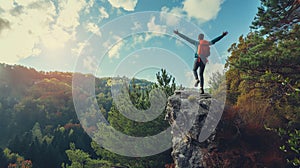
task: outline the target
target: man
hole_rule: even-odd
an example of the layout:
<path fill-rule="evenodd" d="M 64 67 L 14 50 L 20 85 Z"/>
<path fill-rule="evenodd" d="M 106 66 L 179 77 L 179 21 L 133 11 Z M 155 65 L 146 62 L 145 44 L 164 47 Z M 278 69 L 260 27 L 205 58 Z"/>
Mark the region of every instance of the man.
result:
<path fill-rule="evenodd" d="M 195 83 L 195 87 L 197 87 L 200 82 L 200 93 L 203 94 L 204 94 L 204 77 L 203 77 L 206 61 L 207 63 L 207 57 L 210 55 L 209 46 L 214 44 L 220 40 L 228 34 L 228 32 L 223 32 L 223 34 L 216 38 L 211 41 L 208 41 L 204 40 L 204 34 L 199 34 L 198 39 L 198 41 L 191 39 L 183 34 L 179 33 L 178 29 L 173 32 L 185 40 L 192 44 L 197 48 L 197 52 L 195 55 L 196 58 L 194 64 L 193 71 L 195 78 L 196 82 Z M 197 73 L 197 71 L 200 66 L 199 74 L 200 76 L 200 81 Z"/>

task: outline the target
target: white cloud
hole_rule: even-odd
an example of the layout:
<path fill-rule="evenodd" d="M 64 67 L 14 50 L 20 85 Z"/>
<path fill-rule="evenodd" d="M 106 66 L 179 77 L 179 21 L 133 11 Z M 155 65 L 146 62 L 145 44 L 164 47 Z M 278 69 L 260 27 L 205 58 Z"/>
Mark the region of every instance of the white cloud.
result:
<path fill-rule="evenodd" d="M 114 33 L 110 32 L 109 34 L 110 34 L 112 38 L 107 41 L 103 43 L 103 47 L 106 48 L 110 48 L 110 50 L 108 52 L 108 57 L 111 58 L 119 58 L 120 54 L 120 51 L 125 44 L 125 42 L 120 36 L 112 35 Z"/>
<path fill-rule="evenodd" d="M 150 39 L 156 37 L 154 36 L 158 36 L 152 33 L 145 33 L 145 36 L 144 41 L 146 42 L 150 40 Z"/>
<path fill-rule="evenodd" d="M 138 1 L 139 0 L 108 0 L 111 5 L 116 8 L 123 8 L 125 10 L 130 11 L 134 11 L 135 8 Z"/>
<path fill-rule="evenodd" d="M 103 47 L 105 48 L 109 48 L 113 46 L 115 44 L 112 42 L 117 42 L 122 40 L 123 39 L 119 36 L 115 35 L 113 35 L 113 32 L 109 32 L 109 34 L 111 38 L 103 43 Z"/>
<path fill-rule="evenodd" d="M 109 15 L 106 11 L 104 7 L 101 7 L 98 9 L 100 13 L 99 19 L 101 20 L 104 19 L 109 18 Z"/>
<path fill-rule="evenodd" d="M 126 49 L 136 49 L 136 47 L 138 47 L 145 46 L 146 42 L 152 38 L 158 36 L 151 33 L 144 33 L 142 34 L 136 34 L 132 35 L 132 43 L 128 43 L 126 46 Z"/>
<path fill-rule="evenodd" d="M 94 23 L 91 22 L 87 23 L 87 25 L 85 27 L 88 32 L 91 32 L 98 36 L 101 36 L 101 33 L 99 27 Z"/>
<path fill-rule="evenodd" d="M 9 11 L 14 8 L 14 6 L 13 1 L 5 0 L 6 1 L 1 1 L 1 8 L 4 10 Z"/>
<path fill-rule="evenodd" d="M 90 13 L 90 9 L 94 6 L 95 2 L 95 0 L 89 0 L 84 11 L 86 13 L 84 14 L 89 14 Z"/>
<path fill-rule="evenodd" d="M 124 41 L 119 41 L 118 43 L 111 48 L 108 52 L 109 59 L 110 58 L 119 58 L 120 54 L 120 51 L 124 45 L 125 44 Z"/>
<path fill-rule="evenodd" d="M 161 37 L 164 35 L 160 33 L 151 32 L 147 32 L 143 34 L 142 39 L 140 38 L 142 37 L 140 37 L 138 42 L 142 42 L 146 43 L 147 42 L 151 39 L 157 37 Z"/>
<path fill-rule="evenodd" d="M 19 5 L 23 6 L 27 6 L 38 1 L 34 0 L 16 0 L 15 2 Z"/>
<path fill-rule="evenodd" d="M 54 18 L 53 17 L 56 13 L 54 4 L 50 1 L 45 2 L 35 1 L 15 1 L 20 5 L 25 5 L 23 6 L 18 6 L 11 1 L 6 0 L 3 4 L 2 8 L 4 12 L 0 13 L 0 17 L 6 19 L 9 23 L 9 29 L 4 29 L 0 35 L 0 45 L 1 55 L 0 62 L 3 62 L 13 64 L 22 59 L 27 57 L 32 56 L 38 55 L 41 51 L 37 46 L 40 42 L 42 36 L 48 32 L 48 25 L 53 22 Z M 17 11 L 16 13 L 17 9 L 22 9 Z"/>
<path fill-rule="evenodd" d="M 57 1 L 59 2 L 58 7 L 60 11 L 59 13 L 59 17 L 57 19 L 57 24 L 61 26 L 65 29 L 72 31 L 73 30 L 79 25 L 80 25 L 79 20 L 79 11 L 80 11 L 88 4 L 84 1 L 86 0 L 66 0 L 64 1 Z"/>
<path fill-rule="evenodd" d="M 43 44 L 46 48 L 54 50 L 58 49 L 63 48 L 68 41 L 72 39 L 74 40 L 75 36 L 74 33 L 70 33 L 66 31 L 61 27 L 57 25 L 54 25 L 52 29 L 51 29 L 45 34 L 41 37 Z"/>
<path fill-rule="evenodd" d="M 37 48 L 33 48 L 32 51 L 32 55 L 35 56 L 39 55 L 42 51 L 41 49 Z"/>
<path fill-rule="evenodd" d="M 183 3 L 183 10 L 187 13 L 188 17 L 192 18 L 191 17 L 202 20 L 203 21 L 207 21 L 215 18 L 220 10 L 221 9 L 221 5 L 223 2 L 223 0 L 185 0 Z"/>
<path fill-rule="evenodd" d="M 138 44 L 143 44 L 141 43 L 145 42 L 145 38 L 144 40 L 143 34 L 136 34 L 132 36 L 133 40 L 133 42 L 131 46 L 134 46 Z"/>
<path fill-rule="evenodd" d="M 139 22 L 135 22 L 133 23 L 134 25 L 131 29 L 132 31 L 136 31 L 142 28 L 141 24 Z"/>
<path fill-rule="evenodd" d="M 0 47 L 1 53 L 0 62 L 3 62 L 12 64 L 16 63 L 20 60 L 30 56 L 39 55 L 43 46 L 49 49 L 62 49 L 69 40 L 76 40 L 76 28 L 80 25 L 79 18 L 79 12 L 87 6 L 86 0 L 66 0 L 58 1 L 57 7 L 52 0 L 43 1 L 37 0 L 6 0 L 0 3 L 2 11 L 0 14 L 0 18 L 5 18 L 9 23 L 9 28 L 3 29 L 0 35 Z"/>
<path fill-rule="evenodd" d="M 134 48 L 138 46 L 145 46 L 146 42 L 147 42 L 151 39 L 155 37 L 157 37 L 161 34 L 147 33 L 148 32 L 141 34 L 136 34 L 132 35 L 132 43 L 128 44 L 129 47 Z M 127 45 L 126 46 L 128 49 Z"/>
<path fill-rule="evenodd" d="M 152 38 L 162 36 L 166 33 L 166 25 L 160 25 L 155 23 L 156 18 L 155 17 L 154 15 L 147 24 L 147 27 L 149 32 L 145 33 L 144 37 L 144 41 L 146 42 L 150 40 Z"/>
<path fill-rule="evenodd" d="M 165 33 L 166 31 L 166 25 L 159 25 L 155 24 L 155 17 L 153 16 L 147 24 L 148 30 L 149 31 L 155 33 L 155 32 L 160 33 Z"/>
<path fill-rule="evenodd" d="M 173 26 L 177 25 L 179 21 L 177 17 L 173 17 L 170 15 L 163 15 L 164 11 L 165 12 L 181 17 L 185 16 L 190 19 L 190 18 L 194 18 L 199 20 L 200 22 L 204 22 L 208 21 L 217 17 L 219 11 L 220 11 L 222 3 L 225 1 L 223 0 L 185 0 L 181 3 L 183 4 L 183 8 L 179 7 L 174 7 L 171 9 L 165 6 L 161 8 L 161 19 L 165 21 L 168 26 Z"/>
<path fill-rule="evenodd" d="M 97 66 L 96 62 L 98 61 L 94 60 L 94 57 L 90 56 L 86 56 L 88 57 L 84 58 L 83 62 L 83 66 L 89 71 L 91 72 L 95 72 L 96 71 L 98 66 Z"/>
<path fill-rule="evenodd" d="M 91 44 L 87 42 L 80 42 L 78 43 L 77 44 L 76 48 L 70 49 L 72 50 L 72 54 L 74 54 L 76 56 L 80 55 L 83 49 Z"/>
<path fill-rule="evenodd" d="M 37 48 L 34 47 L 36 43 L 37 39 L 24 31 L 16 32 L 8 34 L 6 32 L 6 30 L 3 31 L 3 36 L 1 36 L 0 41 L 0 49 L 1 53 L 0 62 L 4 62 L 6 63 L 13 64 L 23 58 L 30 55 L 35 56 L 35 55 L 40 53 Z M 7 32 L 11 32 L 12 31 L 7 31 Z"/>
<path fill-rule="evenodd" d="M 175 42 L 176 45 L 179 46 L 184 46 L 184 43 L 178 39 L 176 39 Z"/>
<path fill-rule="evenodd" d="M 179 24 L 180 18 L 178 17 L 182 16 L 182 12 L 183 12 L 181 8 L 175 7 L 170 10 L 169 8 L 164 6 L 161 10 L 160 17 L 162 21 L 165 21 L 168 26 L 175 26 Z"/>
<path fill-rule="evenodd" d="M 50 22 L 48 25 L 48 31 L 45 36 L 41 36 L 41 38 L 45 47 L 52 49 L 56 49 L 63 48 L 67 42 L 71 40 L 75 40 L 76 36 L 76 29 L 80 24 L 79 19 L 80 17 L 79 12 L 85 8 L 88 4 L 83 0 L 66 0 L 64 1 L 57 1 L 59 2 L 57 8 L 59 11 L 56 20 L 53 22 L 55 23 L 52 27 Z"/>

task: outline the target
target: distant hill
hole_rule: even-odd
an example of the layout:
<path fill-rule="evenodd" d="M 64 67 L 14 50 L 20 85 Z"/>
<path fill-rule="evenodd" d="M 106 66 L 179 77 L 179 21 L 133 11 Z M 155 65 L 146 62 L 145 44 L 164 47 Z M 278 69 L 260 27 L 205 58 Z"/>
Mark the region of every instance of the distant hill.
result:
<path fill-rule="evenodd" d="M 71 121 L 78 123 L 72 100 L 72 77 L 73 73 L 69 72 L 50 72 L 38 71 L 34 69 L 18 65 L 14 65 L 0 64 L 0 134 L 2 135 L 0 141 L 0 146 L 5 146 L 11 138 L 12 138 L 16 135 L 20 135 L 32 128 L 36 122 L 40 123 L 42 128 L 50 125 L 54 127 L 68 123 Z M 106 78 L 95 78 L 95 90 L 100 108 L 102 108 L 107 112 L 109 111 L 112 104 L 109 81 L 116 78 L 104 77 Z M 135 79 L 134 81 L 135 85 L 141 88 L 145 88 L 152 85 L 154 83 L 141 79 Z M 83 83 L 85 78 L 92 75 L 89 74 L 78 74 L 82 76 Z"/>
<path fill-rule="evenodd" d="M 70 148 L 70 144 L 74 144 L 79 149 L 88 153 L 90 157 L 90 161 L 97 161 L 91 159 L 99 159 L 103 158 L 102 163 L 108 165 L 135 165 L 138 167 L 145 167 L 145 165 L 153 165 L 150 167 L 161 167 L 166 163 L 170 163 L 171 159 L 170 150 L 155 156 L 141 159 L 129 158 L 117 155 L 113 153 L 91 144 L 93 140 L 85 133 L 97 129 L 92 126 L 84 130 L 77 118 L 73 102 L 72 93 L 72 78 L 74 74 L 70 72 L 44 72 L 18 65 L 12 65 L 0 64 L 0 168 L 4 167 L 8 167 L 9 164 L 16 165 L 31 163 L 33 168 L 45 168 L 60 167 L 63 163 L 67 164 L 71 164 L 70 158 L 66 152 L 75 152 L 74 149 Z M 163 112 L 158 118 L 151 122 L 147 123 L 142 123 L 134 122 L 121 115 L 114 106 L 111 91 L 112 83 L 121 79 L 126 79 L 129 83 L 130 99 L 137 108 L 147 108 L 149 104 L 147 92 L 151 90 L 155 84 L 146 80 L 140 79 L 129 80 L 125 77 L 112 77 L 99 78 L 95 77 L 95 96 L 101 112 L 111 124 L 119 130 L 129 134 L 145 135 L 150 135 L 163 129 L 169 124 L 164 119 Z M 83 85 L 92 77 L 94 78 L 91 74 L 84 74 L 76 73 L 76 76 Z M 92 120 L 95 118 L 92 113 L 87 119 Z M 76 151 L 76 156 L 80 157 Z"/>

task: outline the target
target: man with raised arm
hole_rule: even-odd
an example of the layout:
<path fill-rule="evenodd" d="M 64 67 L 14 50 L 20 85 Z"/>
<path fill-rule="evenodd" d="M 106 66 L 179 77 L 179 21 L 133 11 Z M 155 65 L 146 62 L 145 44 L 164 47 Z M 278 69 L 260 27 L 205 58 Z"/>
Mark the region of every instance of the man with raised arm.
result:
<path fill-rule="evenodd" d="M 199 34 L 198 39 L 198 41 L 190 38 L 181 33 L 180 34 L 178 30 L 174 30 L 175 35 L 176 34 L 180 37 L 192 44 L 197 48 L 195 55 L 195 59 L 196 57 L 194 64 L 193 71 L 195 78 L 196 82 L 195 83 L 195 87 L 197 87 L 200 82 L 200 93 L 203 94 L 204 94 L 204 79 L 203 75 L 204 73 L 205 65 L 207 62 L 207 58 L 210 54 L 210 48 L 209 46 L 214 44 L 220 40 L 228 34 L 228 32 L 223 32 L 223 34 L 216 38 L 211 41 L 208 41 L 204 40 L 204 34 Z M 200 66 L 199 74 L 200 76 L 200 81 L 197 73 L 197 71 Z"/>

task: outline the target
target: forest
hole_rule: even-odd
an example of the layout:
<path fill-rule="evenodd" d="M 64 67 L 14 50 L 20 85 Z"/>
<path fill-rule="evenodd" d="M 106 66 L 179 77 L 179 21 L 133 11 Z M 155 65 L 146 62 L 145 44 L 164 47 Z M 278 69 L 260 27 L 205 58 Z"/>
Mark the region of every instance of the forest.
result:
<path fill-rule="evenodd" d="M 105 150 L 99 146 L 86 134 L 77 118 L 72 99 L 72 74 L 59 72 L 37 72 L 36 70 L 16 65 L 12 65 L 0 64 L 1 79 L 1 102 L 0 107 L 1 111 L 0 115 L 1 121 L 1 145 L 0 159 L 1 167 L 56 167 L 75 167 L 85 164 L 91 167 L 110 167 L 114 165 L 121 165 L 133 167 L 138 166 L 147 167 L 151 166 L 160 167 L 166 161 L 172 162 L 169 151 L 159 155 L 147 158 L 129 158 L 120 156 Z M 112 103 L 111 88 L 111 84 L 112 78 L 96 79 L 96 95 L 100 110 L 112 125 L 117 129 L 127 133 L 141 136 L 153 134 L 168 126 L 167 121 L 164 121 L 164 114 L 153 121 L 143 124 L 131 121 L 120 114 Z M 175 89 L 175 84 L 173 78 L 166 73 L 166 71 L 162 71 L 161 75 L 157 73 L 157 77 L 162 81 L 156 84 L 143 80 L 134 80 L 131 85 L 130 97 L 134 105 L 138 108 L 145 109 L 149 107 L 148 92 L 155 87 L 161 87 L 170 95 Z M 89 78 L 89 75 L 80 74 L 80 78 Z M 135 128 L 130 126 L 135 124 Z"/>
<path fill-rule="evenodd" d="M 219 142 L 218 149 L 210 151 L 211 157 L 211 167 L 218 165 L 226 167 L 300 167 L 300 161 L 300 27 L 299 23 L 300 15 L 300 4 L 298 0 L 261 0 L 261 5 L 252 23 L 248 34 L 240 36 L 236 43 L 229 45 L 228 53 L 230 54 L 226 61 L 224 74 L 218 73 L 209 80 L 212 95 L 225 88 L 220 88 L 222 82 L 226 83 L 227 98 L 226 105 L 221 121 L 218 126 L 216 138 Z M 155 156 L 143 157 L 127 157 L 118 155 L 106 150 L 93 141 L 84 130 L 77 117 L 74 107 L 72 96 L 72 79 L 73 73 L 61 72 L 39 72 L 34 69 L 18 65 L 0 64 L 0 168 L 51 168 L 58 167 L 67 168 L 122 167 L 145 168 L 158 168 L 173 163 L 171 156 L 171 149 Z M 152 135 L 168 127 L 168 122 L 164 120 L 164 113 L 151 122 L 141 123 L 132 121 L 121 115 L 112 100 L 111 89 L 112 81 L 119 78 L 105 77 L 107 78 L 95 78 L 95 94 L 101 112 L 113 127 L 129 135 L 143 136 Z M 175 80 L 166 70 L 163 69 L 155 74 L 158 82 L 151 82 L 141 79 L 131 80 L 128 88 L 131 102 L 139 109 L 146 109 L 150 107 L 149 98 L 150 91 L 158 87 L 164 90 L 167 96 L 172 95 L 176 89 Z M 90 78 L 91 74 L 77 74 L 84 80 Z M 89 127 L 90 131 L 95 131 L 94 127 Z"/>

